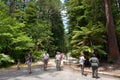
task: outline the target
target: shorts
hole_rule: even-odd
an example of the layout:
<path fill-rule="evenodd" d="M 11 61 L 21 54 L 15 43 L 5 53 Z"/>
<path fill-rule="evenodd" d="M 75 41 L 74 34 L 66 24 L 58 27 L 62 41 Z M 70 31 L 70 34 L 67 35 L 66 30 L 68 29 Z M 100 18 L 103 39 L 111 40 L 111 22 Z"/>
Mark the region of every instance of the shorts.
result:
<path fill-rule="evenodd" d="M 44 64 L 48 64 L 48 60 L 44 60 Z"/>

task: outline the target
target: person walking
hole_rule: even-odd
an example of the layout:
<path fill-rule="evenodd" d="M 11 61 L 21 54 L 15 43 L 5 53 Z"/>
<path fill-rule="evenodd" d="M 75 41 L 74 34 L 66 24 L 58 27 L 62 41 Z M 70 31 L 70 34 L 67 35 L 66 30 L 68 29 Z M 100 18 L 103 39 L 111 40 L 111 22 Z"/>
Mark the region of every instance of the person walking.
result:
<path fill-rule="evenodd" d="M 63 54 L 64 53 L 60 52 L 60 66 L 62 70 L 63 68 Z"/>
<path fill-rule="evenodd" d="M 20 70 L 20 59 L 17 59 L 17 70 Z"/>
<path fill-rule="evenodd" d="M 99 61 L 95 54 L 93 54 L 91 58 L 89 60 L 90 64 L 91 62 L 92 72 L 92 77 L 94 78 L 98 78 L 98 71 Z"/>
<path fill-rule="evenodd" d="M 84 75 L 84 65 L 86 58 L 85 60 L 84 53 L 80 53 L 80 58 L 79 62 L 81 67 L 81 74 Z"/>
<path fill-rule="evenodd" d="M 32 57 L 30 53 L 28 53 L 28 56 L 26 58 L 26 63 L 28 66 L 28 73 L 31 74 L 32 73 L 31 68 L 32 61 Z"/>
<path fill-rule="evenodd" d="M 47 53 L 43 54 L 43 58 L 44 66 L 44 70 L 46 71 L 48 63 L 49 58 L 49 54 L 46 52 Z"/>
<path fill-rule="evenodd" d="M 62 69 L 60 67 L 61 61 L 61 57 L 60 52 L 57 52 L 55 57 L 56 63 L 56 69 L 58 70 Z"/>

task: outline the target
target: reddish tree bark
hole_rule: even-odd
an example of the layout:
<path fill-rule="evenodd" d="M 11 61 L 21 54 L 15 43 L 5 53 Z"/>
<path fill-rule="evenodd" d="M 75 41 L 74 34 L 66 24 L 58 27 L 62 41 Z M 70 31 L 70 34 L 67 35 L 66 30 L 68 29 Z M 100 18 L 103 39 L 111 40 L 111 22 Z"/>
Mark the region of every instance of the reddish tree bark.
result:
<path fill-rule="evenodd" d="M 118 47 L 117 40 L 115 32 L 115 28 L 113 20 L 112 12 L 111 7 L 110 0 L 104 0 L 105 4 L 106 20 L 106 24 L 107 32 L 108 42 L 108 46 L 109 52 L 108 57 L 114 60 L 118 60 L 119 58 L 119 51 Z"/>

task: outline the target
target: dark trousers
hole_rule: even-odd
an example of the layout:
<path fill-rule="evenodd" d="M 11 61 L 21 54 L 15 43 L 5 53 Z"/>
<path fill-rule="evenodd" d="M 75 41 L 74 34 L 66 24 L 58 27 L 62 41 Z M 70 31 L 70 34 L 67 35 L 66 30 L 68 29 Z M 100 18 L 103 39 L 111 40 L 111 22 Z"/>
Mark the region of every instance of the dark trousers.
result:
<path fill-rule="evenodd" d="M 98 66 L 92 66 L 92 77 L 98 77 Z"/>

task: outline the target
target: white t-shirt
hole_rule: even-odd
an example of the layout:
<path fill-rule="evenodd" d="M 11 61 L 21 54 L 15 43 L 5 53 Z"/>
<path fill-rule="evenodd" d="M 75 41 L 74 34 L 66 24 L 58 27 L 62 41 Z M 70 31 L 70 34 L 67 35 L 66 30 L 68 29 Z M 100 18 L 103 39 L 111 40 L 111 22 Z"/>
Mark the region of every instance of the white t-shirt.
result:
<path fill-rule="evenodd" d="M 49 57 L 49 54 L 47 53 L 48 54 L 44 54 L 43 57 L 46 61 Z"/>
<path fill-rule="evenodd" d="M 79 63 L 82 65 L 84 65 L 84 60 L 85 60 L 84 56 L 81 56 L 80 59 Z"/>
<path fill-rule="evenodd" d="M 60 60 L 61 56 L 59 55 L 57 55 L 55 56 L 56 60 Z"/>

